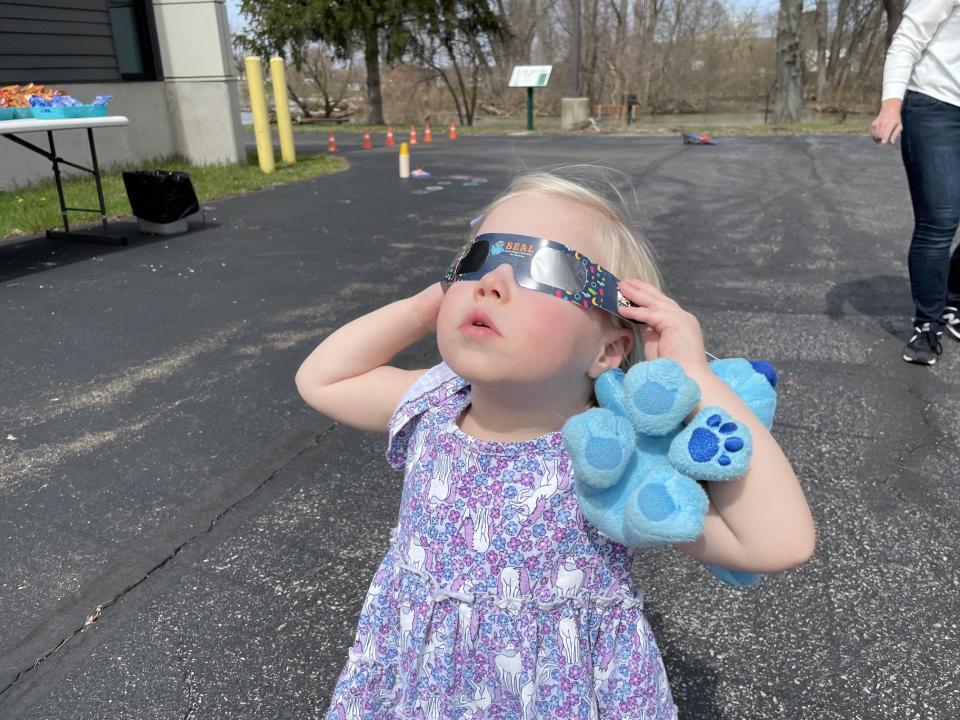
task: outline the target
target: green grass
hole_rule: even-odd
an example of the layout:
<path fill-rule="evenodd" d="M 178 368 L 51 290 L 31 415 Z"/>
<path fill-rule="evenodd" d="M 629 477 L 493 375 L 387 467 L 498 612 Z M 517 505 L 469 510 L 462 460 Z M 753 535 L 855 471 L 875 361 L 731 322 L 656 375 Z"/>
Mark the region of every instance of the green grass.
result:
<path fill-rule="evenodd" d="M 342 124 L 320 124 L 292 125 L 293 132 L 307 134 L 315 133 L 328 134 L 331 129 L 337 134 L 361 134 L 367 129 L 375 138 L 375 144 L 383 139 L 389 126 L 393 129 L 397 142 L 406 141 L 409 135 L 410 124 L 378 125 L 365 125 L 357 123 L 344 123 Z M 457 135 L 494 135 L 527 130 L 525 122 L 518 121 L 510 124 L 469 127 L 457 125 Z M 447 138 L 449 123 L 431 123 L 432 136 Z M 423 142 L 423 123 L 416 123 L 418 141 Z M 253 133 L 253 125 L 243 125 L 242 130 Z M 271 133 L 277 134 L 277 125 L 271 124 Z M 545 132 L 559 132 L 559 128 L 553 128 Z"/>
<path fill-rule="evenodd" d="M 771 124 L 717 125 L 700 126 L 696 125 L 678 125 L 671 128 L 674 132 L 687 131 L 705 132 L 711 135 L 725 136 L 740 135 L 797 135 L 820 134 L 864 134 L 869 133 L 869 123 L 857 121 L 852 121 L 847 123 L 833 122 L 810 122 L 779 126 Z"/>
<path fill-rule="evenodd" d="M 245 165 L 191 165 L 180 158 L 160 159 L 140 162 L 125 168 L 116 168 L 102 174 L 105 203 L 109 217 L 131 216 L 132 212 L 126 194 L 121 174 L 124 169 L 159 169 L 188 172 L 201 203 L 247 192 L 299 181 L 340 171 L 347 167 L 347 162 L 341 158 L 322 156 L 301 157 L 295 165 L 278 164 L 275 173 L 265 175 L 260 170 L 255 155 L 251 155 Z M 62 228 L 56 185 L 51 181 L 0 192 L 0 239 L 18 235 L 29 235 L 48 229 Z M 91 176 L 64 181 L 65 202 L 68 207 L 97 208 L 98 202 L 94 180 Z M 71 226 L 97 221 L 99 213 L 69 212 Z"/>
<path fill-rule="evenodd" d="M 600 134 L 626 132 L 657 135 L 677 133 L 683 131 L 707 132 L 712 135 L 724 136 L 743 135 L 797 135 L 820 134 L 865 134 L 869 132 L 869 123 L 858 119 L 846 122 L 826 121 L 804 122 L 793 125 L 749 124 L 702 125 L 681 123 L 659 126 L 651 120 L 645 118 L 642 122 L 632 124 L 628 127 L 614 123 L 600 126 Z M 337 134 L 360 134 L 367 128 L 374 137 L 375 144 L 380 144 L 387 130 L 387 125 L 367 125 L 347 123 L 338 125 L 293 125 L 294 134 L 327 133 L 332 129 Z M 458 135 L 497 135 L 527 131 L 525 121 L 508 123 L 470 127 L 458 127 Z M 579 131 L 565 131 L 555 124 L 557 118 L 535 118 L 535 134 L 597 134 L 596 130 L 589 128 Z M 409 124 L 392 125 L 398 142 L 406 140 L 409 132 Z M 431 128 L 435 137 L 446 137 L 448 126 L 443 124 L 433 124 Z M 423 125 L 417 123 L 418 139 L 422 142 Z M 253 132 L 253 125 L 244 125 L 243 130 Z M 276 126 L 272 125 L 270 130 L 276 134 Z"/>

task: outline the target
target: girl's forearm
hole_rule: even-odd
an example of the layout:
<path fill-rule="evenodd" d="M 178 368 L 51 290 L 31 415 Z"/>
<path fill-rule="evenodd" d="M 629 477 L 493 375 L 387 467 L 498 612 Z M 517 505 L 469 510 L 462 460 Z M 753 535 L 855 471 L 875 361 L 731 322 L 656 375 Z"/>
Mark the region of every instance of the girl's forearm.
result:
<path fill-rule="evenodd" d="M 813 520 L 802 490 L 789 462 L 768 430 L 731 388 L 713 374 L 705 364 L 683 368 L 701 388 L 701 401 L 695 411 L 711 405 L 723 408 L 737 421 L 746 425 L 752 435 L 753 449 L 749 467 L 745 476 L 732 481 L 707 483 L 711 504 L 702 538 L 684 549 L 696 556 L 707 554 L 704 560 L 732 568 L 758 572 L 772 572 L 802 564 L 812 555 L 815 539 Z"/>
<path fill-rule="evenodd" d="M 361 375 L 386 364 L 398 353 L 432 331 L 435 320 L 421 312 L 416 296 L 394 302 L 344 325 L 326 338 L 303 362 L 297 374 L 297 385 L 315 388 L 327 386 L 343 380 Z"/>
<path fill-rule="evenodd" d="M 406 391 L 425 370 L 405 370 L 387 365 L 396 354 L 435 329 L 437 313 L 443 294 L 439 282 L 414 296 L 395 302 L 350 322 L 327 337 L 303 362 L 295 377 L 299 393 L 309 405 L 333 420 L 361 430 L 380 432 L 387 430 L 390 418 Z"/>

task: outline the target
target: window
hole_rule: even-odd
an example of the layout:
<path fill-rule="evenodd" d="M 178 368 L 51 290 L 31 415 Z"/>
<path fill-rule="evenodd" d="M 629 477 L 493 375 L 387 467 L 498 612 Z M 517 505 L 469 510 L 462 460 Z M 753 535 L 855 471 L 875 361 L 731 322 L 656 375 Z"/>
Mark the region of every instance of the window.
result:
<path fill-rule="evenodd" d="M 114 45 L 118 64 L 123 80 L 153 80 L 162 79 L 157 58 L 156 37 L 150 0 L 109 0 Z"/>

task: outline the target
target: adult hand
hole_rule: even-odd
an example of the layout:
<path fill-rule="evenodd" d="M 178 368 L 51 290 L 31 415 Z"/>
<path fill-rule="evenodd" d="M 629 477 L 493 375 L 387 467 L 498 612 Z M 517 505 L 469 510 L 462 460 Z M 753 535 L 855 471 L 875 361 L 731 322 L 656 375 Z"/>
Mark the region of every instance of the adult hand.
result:
<path fill-rule="evenodd" d="M 682 308 L 679 304 L 652 285 L 633 278 L 625 278 L 620 283 L 621 294 L 639 307 L 620 307 L 622 317 L 641 321 L 646 324 L 640 330 L 645 359 L 670 358 L 682 366 L 706 366 L 706 357 L 701 327 L 696 317 Z"/>
<path fill-rule="evenodd" d="M 890 98 L 882 102 L 880 111 L 871 124 L 871 133 L 875 142 L 879 144 L 895 144 L 902 131 L 901 113 L 902 101 L 896 98 Z"/>

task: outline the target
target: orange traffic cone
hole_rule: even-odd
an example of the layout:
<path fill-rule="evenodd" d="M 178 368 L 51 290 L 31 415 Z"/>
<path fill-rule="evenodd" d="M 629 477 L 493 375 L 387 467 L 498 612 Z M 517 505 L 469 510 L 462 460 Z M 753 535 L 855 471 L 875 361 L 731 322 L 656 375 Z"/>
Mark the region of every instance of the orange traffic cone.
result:
<path fill-rule="evenodd" d="M 432 135 L 430 127 L 428 122 L 425 122 L 424 135 L 424 143 L 432 143 Z"/>
<path fill-rule="evenodd" d="M 457 129 L 455 124 L 451 121 L 449 131 L 449 140 L 457 140 Z"/>
<path fill-rule="evenodd" d="M 333 130 L 329 131 L 328 148 L 328 152 L 333 153 L 337 152 L 337 148 L 336 144 L 335 135 Z"/>
<path fill-rule="evenodd" d="M 411 126 L 410 132 L 409 143 L 411 145 L 417 144 L 417 135 L 415 126 Z"/>
<path fill-rule="evenodd" d="M 392 127 L 388 127 L 385 146 L 391 147 L 395 146 L 394 134 L 392 130 Z"/>
<path fill-rule="evenodd" d="M 365 129 L 362 144 L 362 149 L 372 149 L 373 145 L 369 131 L 366 127 Z"/>

